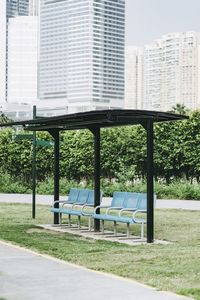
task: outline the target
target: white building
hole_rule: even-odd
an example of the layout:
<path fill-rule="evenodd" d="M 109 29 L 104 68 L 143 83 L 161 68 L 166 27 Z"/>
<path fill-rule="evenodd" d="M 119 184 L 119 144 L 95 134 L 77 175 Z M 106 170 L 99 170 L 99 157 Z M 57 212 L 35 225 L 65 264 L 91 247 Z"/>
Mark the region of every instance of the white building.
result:
<path fill-rule="evenodd" d="M 7 25 L 6 20 L 6 4 L 5 0 L 0 0 L 0 103 L 4 103 L 6 100 L 6 29 Z"/>
<path fill-rule="evenodd" d="M 29 0 L 29 16 L 38 16 L 39 10 L 39 1 L 41 0 Z"/>
<path fill-rule="evenodd" d="M 8 70 L 13 67 L 8 64 L 8 57 L 11 58 L 9 51 L 11 50 L 13 57 L 17 38 L 20 42 L 20 38 L 22 40 L 20 29 L 20 27 L 23 31 L 22 36 L 24 36 L 25 29 L 22 29 L 24 23 L 23 19 L 20 26 L 20 18 L 31 15 L 36 15 L 38 7 L 37 6 L 39 0 L 0 0 L 0 102 L 4 103 L 8 101 L 8 81 L 11 82 L 8 76 Z M 29 33 L 30 26 L 28 24 L 27 28 L 26 37 L 28 38 L 27 43 L 30 43 L 30 38 L 29 34 L 32 34 L 31 29 Z M 17 20 L 15 24 L 17 27 L 15 31 L 13 27 L 15 17 Z M 14 32 L 19 35 L 14 38 L 14 37 Z M 35 42 L 35 35 L 32 40 Z M 15 44 L 12 46 L 12 40 Z M 20 49 L 16 48 L 16 52 Z M 31 24 L 31 18 L 29 22 Z M 9 45 L 7 44 L 9 39 Z M 31 49 L 31 44 L 29 46 Z M 23 52 L 21 56 L 25 53 Z M 32 45 L 34 47 L 36 45 Z"/>
<path fill-rule="evenodd" d="M 30 103 L 32 98 L 37 98 L 36 96 L 37 77 L 35 71 L 37 66 L 36 55 L 37 46 L 36 41 L 36 20 L 29 16 L 37 16 L 38 4 L 38 0 L 0 0 L 0 102 L 1 106 L 7 112 L 11 109 L 14 114 L 16 110 L 17 103 L 21 103 L 18 109 L 21 109 L 23 103 Z M 25 111 L 27 111 L 27 105 L 25 105 Z"/>
<path fill-rule="evenodd" d="M 125 23 L 125 0 L 120 0 L 116 1 L 110 0 L 67 0 L 63 1 L 49 0 L 41 0 L 40 13 L 40 85 L 39 89 L 40 99 L 47 107 L 61 105 L 69 112 L 84 111 L 93 109 L 114 108 L 121 108 L 124 104 L 124 55 Z"/>
<path fill-rule="evenodd" d="M 200 106 L 200 34 L 195 32 L 179 32 L 175 33 L 171 33 L 164 36 L 150 45 L 145 46 L 144 51 L 144 98 L 143 109 L 150 109 L 167 111 L 172 109 L 177 104 L 183 104 L 187 108 L 193 110 Z"/>
<path fill-rule="evenodd" d="M 10 18 L 8 24 L 8 49 L 9 49 L 7 58 L 8 62 L 7 77 L 7 102 L 12 103 L 34 103 L 37 99 L 37 53 L 38 47 L 37 26 L 37 22 L 38 18 L 29 16 L 21 17 Z"/>
<path fill-rule="evenodd" d="M 142 108 L 143 100 L 143 49 L 139 47 L 129 46 L 127 46 L 125 50 L 125 108 L 130 109 L 140 109 Z"/>

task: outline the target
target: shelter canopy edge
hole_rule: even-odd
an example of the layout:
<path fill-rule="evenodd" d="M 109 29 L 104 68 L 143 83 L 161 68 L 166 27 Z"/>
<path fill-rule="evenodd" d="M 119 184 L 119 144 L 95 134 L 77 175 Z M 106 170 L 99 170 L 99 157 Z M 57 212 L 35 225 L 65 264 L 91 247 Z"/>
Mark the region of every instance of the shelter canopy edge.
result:
<path fill-rule="evenodd" d="M 0 124 L 0 127 L 13 126 L 24 126 L 25 130 L 36 131 L 47 131 L 52 129 L 65 130 L 72 130 L 88 128 L 93 127 L 97 127 L 101 128 L 105 127 L 109 127 L 139 124 L 145 124 L 149 119 L 153 122 L 159 122 L 180 120 L 187 119 L 188 117 L 172 113 L 154 111 L 140 110 L 118 109 L 109 110 L 91 111 L 79 113 L 63 115 L 51 117 L 45 117 L 39 118 L 35 120 L 26 120 L 15 122 Z"/>

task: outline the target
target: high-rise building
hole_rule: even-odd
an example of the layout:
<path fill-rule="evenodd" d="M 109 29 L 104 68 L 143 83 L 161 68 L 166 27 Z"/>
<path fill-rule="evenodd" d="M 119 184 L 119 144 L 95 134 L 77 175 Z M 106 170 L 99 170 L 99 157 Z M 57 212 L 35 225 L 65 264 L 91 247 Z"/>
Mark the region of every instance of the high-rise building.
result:
<path fill-rule="evenodd" d="M 40 64 L 39 79 L 40 85 L 39 92 L 40 100 L 47 104 L 47 106 L 61 104 L 67 108 L 68 112 L 72 112 L 115 107 L 116 108 L 123 107 L 124 103 L 124 51 L 125 29 L 125 0 L 65 0 L 61 1 L 55 0 L 40 0 Z"/>
<path fill-rule="evenodd" d="M 7 18 L 18 16 L 27 16 L 29 13 L 29 0 L 3 0 L 6 1 L 7 6 L 6 7 L 6 12 Z"/>
<path fill-rule="evenodd" d="M 21 17 L 23 16 L 12 18 L 10 18 L 8 24 L 8 56 L 7 63 L 8 61 L 7 76 L 7 103 L 34 103 L 37 99 L 37 60 L 38 46 L 37 17 L 33 16 L 29 16 Z"/>
<path fill-rule="evenodd" d="M 155 41 L 153 44 L 145 46 L 144 51 L 144 98 L 143 109 L 165 110 L 164 111 L 170 110 L 177 104 L 183 104 L 186 108 L 195 109 L 200 106 L 200 34 L 195 32 L 178 32 L 165 35 L 160 39 Z"/>
<path fill-rule="evenodd" d="M 7 35 L 7 31 L 6 12 L 6 4 L 5 0 L 0 0 L 0 103 L 4 103 L 6 99 L 6 54 L 7 50 L 6 45 Z"/>
<path fill-rule="evenodd" d="M 143 49 L 139 47 L 129 46 L 127 46 L 125 52 L 125 108 L 130 109 L 140 109 L 142 108 L 143 100 Z"/>
<path fill-rule="evenodd" d="M 39 1 L 41 0 L 29 0 L 29 15 L 32 16 L 38 16 L 39 5 Z"/>
<path fill-rule="evenodd" d="M 8 88 L 12 87 L 13 89 L 15 82 L 12 83 L 11 80 L 14 76 L 18 76 L 19 79 L 21 75 L 16 73 L 17 69 L 13 69 L 13 66 L 19 63 L 19 57 L 21 60 L 21 68 L 24 68 L 22 65 L 25 61 L 26 56 L 25 52 L 28 46 L 27 44 L 24 49 L 20 43 L 20 38 L 21 40 L 25 37 L 24 33 L 26 30 L 27 43 L 29 43 L 29 47 L 35 49 L 35 34 L 31 44 L 31 35 L 33 31 L 29 25 L 26 28 L 22 29 L 23 27 L 24 21 L 20 22 L 20 18 L 27 17 L 26 22 L 31 24 L 32 20 L 28 21 L 29 15 L 37 15 L 38 1 L 40 0 L 0 0 L 0 103 L 7 103 L 8 99 L 8 95 L 12 94 L 11 89 L 9 92 Z M 31 57 L 30 55 L 28 64 L 32 66 L 32 57 L 35 61 L 35 56 Z M 14 30 L 13 24 L 17 25 L 16 26 L 16 32 L 15 32 L 18 36 L 13 34 Z M 21 35 L 19 28 L 23 31 Z M 24 89 L 26 89 L 25 86 L 26 82 L 24 82 Z M 17 18 L 16 23 L 15 22 L 14 18 Z M 24 40 L 23 42 L 24 46 L 26 43 Z M 15 43 L 12 45 L 11 40 Z M 21 72 L 20 68 L 18 68 L 18 71 Z M 32 75 L 28 74 L 27 78 Z M 18 54 L 21 50 L 21 55 Z M 9 79 L 8 76 L 12 76 Z M 12 69 L 13 72 L 9 71 Z M 11 98 L 14 100 L 12 96 Z"/>

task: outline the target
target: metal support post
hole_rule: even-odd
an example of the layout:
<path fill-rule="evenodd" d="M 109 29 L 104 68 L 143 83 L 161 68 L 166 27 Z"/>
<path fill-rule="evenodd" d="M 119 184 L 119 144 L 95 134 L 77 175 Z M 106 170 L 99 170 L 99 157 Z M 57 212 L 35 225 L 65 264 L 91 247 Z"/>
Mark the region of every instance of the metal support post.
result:
<path fill-rule="evenodd" d="M 82 217 L 78 216 L 78 220 L 77 225 L 78 223 L 78 229 L 82 228 L 81 227 L 81 218 Z"/>
<path fill-rule="evenodd" d="M 118 222 L 114 221 L 114 236 L 117 236 L 117 223 Z"/>
<path fill-rule="evenodd" d="M 69 213 L 68 218 L 68 224 L 70 228 L 71 226 L 71 215 Z"/>
<path fill-rule="evenodd" d="M 102 234 L 104 234 L 104 220 L 102 220 Z"/>
<path fill-rule="evenodd" d="M 59 200 L 59 153 L 60 143 L 59 134 L 59 130 L 49 130 L 49 132 L 52 136 L 54 139 L 54 202 Z M 54 224 L 59 224 L 59 213 L 54 213 Z M 54 206 L 55 208 L 59 208 L 59 204 L 57 201 Z"/>
<path fill-rule="evenodd" d="M 36 131 L 33 132 L 32 152 L 32 218 L 35 219 L 36 213 Z M 36 106 L 33 106 L 33 120 L 37 119 L 36 118 Z"/>
<path fill-rule="evenodd" d="M 147 128 L 147 243 L 153 243 L 154 239 L 154 186 L 153 179 L 154 175 L 153 164 L 153 122 L 152 120 L 148 120 L 146 130 Z"/>
<path fill-rule="evenodd" d="M 100 160 L 100 128 L 98 127 L 94 128 L 92 128 L 90 129 L 94 136 L 94 145 L 95 159 L 94 178 L 94 190 L 95 190 L 94 194 L 95 198 L 95 202 L 94 203 L 95 207 L 100 205 L 100 176 L 101 170 L 100 172 L 101 167 Z M 100 230 L 100 220 L 96 219 L 94 219 L 94 230 L 95 232 L 99 232 Z M 100 209 L 97 209 L 97 212 L 95 213 L 99 214 L 100 213 Z"/>

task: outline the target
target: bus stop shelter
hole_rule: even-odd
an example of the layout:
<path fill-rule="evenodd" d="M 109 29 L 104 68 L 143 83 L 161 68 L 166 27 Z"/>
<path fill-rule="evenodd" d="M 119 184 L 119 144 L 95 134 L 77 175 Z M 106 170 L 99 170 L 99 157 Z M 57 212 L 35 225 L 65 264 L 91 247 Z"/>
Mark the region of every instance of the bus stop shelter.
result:
<path fill-rule="evenodd" d="M 9 124 L 0 124 L 0 126 L 23 126 L 25 130 L 32 131 L 48 131 L 54 139 L 54 201 L 59 200 L 59 166 L 60 132 L 67 130 L 74 130 L 89 129 L 94 136 L 94 154 L 95 159 L 94 166 L 94 180 L 95 202 L 95 207 L 100 204 L 100 185 L 101 167 L 100 150 L 101 128 L 105 128 L 140 124 L 145 128 L 147 135 L 147 167 L 146 165 L 147 173 L 147 242 L 151 244 L 154 240 L 154 186 L 153 182 L 154 176 L 153 150 L 154 152 L 153 126 L 155 122 L 176 121 L 188 118 L 184 116 L 171 113 L 153 111 L 139 110 L 115 109 L 109 110 L 93 111 L 71 114 L 52 117 L 47 117 L 31 120 L 8 123 Z M 54 213 L 54 224 L 59 224 L 59 213 Z M 100 227 L 99 220 L 95 220 L 94 229 L 95 231 L 99 231 Z M 56 203 L 54 207 L 58 207 L 59 203 Z"/>

